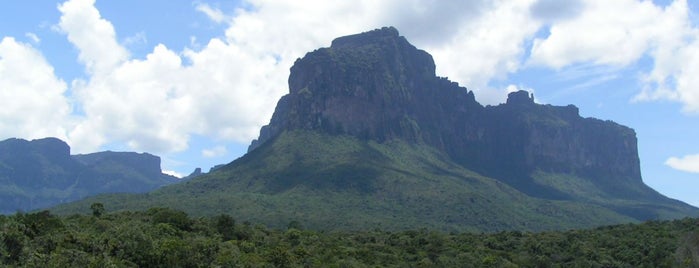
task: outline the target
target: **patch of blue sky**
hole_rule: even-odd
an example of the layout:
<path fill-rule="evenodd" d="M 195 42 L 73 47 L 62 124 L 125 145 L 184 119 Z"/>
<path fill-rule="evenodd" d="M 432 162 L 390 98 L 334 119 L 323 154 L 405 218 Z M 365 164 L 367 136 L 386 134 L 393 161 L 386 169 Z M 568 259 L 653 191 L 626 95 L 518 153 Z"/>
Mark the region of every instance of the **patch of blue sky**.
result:
<path fill-rule="evenodd" d="M 226 164 L 238 158 L 246 153 L 248 144 L 221 141 L 207 136 L 195 135 L 191 135 L 189 142 L 189 148 L 181 152 L 168 154 L 167 158 L 163 160 L 163 168 L 172 170 L 184 175 L 188 175 L 196 168 L 201 168 L 203 172 L 208 172 L 209 169 L 217 165 Z M 225 147 L 225 153 L 207 157 L 203 155 L 203 150 L 210 150 L 217 147 Z"/>
<path fill-rule="evenodd" d="M 120 1 L 97 1 L 95 5 L 100 11 L 103 18 L 110 21 L 114 26 L 117 32 L 117 37 L 121 44 L 128 48 L 134 58 L 141 59 L 151 52 L 156 45 L 161 44 L 176 52 L 181 52 L 186 48 L 197 50 L 197 46 L 192 43 L 197 42 L 205 44 L 212 38 L 219 38 L 224 36 L 228 24 L 220 24 L 212 21 L 203 13 L 196 10 L 196 6 L 200 2 L 184 1 L 154 0 L 148 1 L 122 0 Z M 237 1 L 228 1 L 221 7 L 228 11 L 235 10 Z"/>
<path fill-rule="evenodd" d="M 55 29 L 54 25 L 58 23 L 61 14 L 57 11 L 58 1 L 14 1 L 11 5 L 4 4 L 0 10 L 0 39 L 6 37 L 13 37 L 17 41 L 31 46 L 42 53 L 47 62 L 53 66 L 55 75 L 68 83 L 76 78 L 84 77 L 83 67 L 77 62 L 78 52 L 66 38 L 64 34 Z"/>

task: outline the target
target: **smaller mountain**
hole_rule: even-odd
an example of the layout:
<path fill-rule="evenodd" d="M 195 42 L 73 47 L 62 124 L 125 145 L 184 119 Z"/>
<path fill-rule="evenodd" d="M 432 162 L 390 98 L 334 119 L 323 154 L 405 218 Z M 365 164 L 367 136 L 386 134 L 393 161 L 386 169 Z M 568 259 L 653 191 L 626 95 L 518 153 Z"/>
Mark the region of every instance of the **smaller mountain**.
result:
<path fill-rule="evenodd" d="M 160 157 L 145 153 L 121 152 L 100 152 L 91 154 L 71 155 L 69 145 L 59 139 L 48 138 L 29 141 L 21 139 L 12 138 L 0 142 L 0 213 L 4 214 L 43 208 L 101 193 L 112 193 L 116 192 L 135 193 L 146 192 L 162 186 L 178 182 L 178 178 L 162 173 L 160 166 Z"/>
<path fill-rule="evenodd" d="M 197 167 L 193 172 L 186 176 L 181 179 L 184 180 L 188 180 L 202 175 L 206 173 L 203 173 L 201 168 Z"/>

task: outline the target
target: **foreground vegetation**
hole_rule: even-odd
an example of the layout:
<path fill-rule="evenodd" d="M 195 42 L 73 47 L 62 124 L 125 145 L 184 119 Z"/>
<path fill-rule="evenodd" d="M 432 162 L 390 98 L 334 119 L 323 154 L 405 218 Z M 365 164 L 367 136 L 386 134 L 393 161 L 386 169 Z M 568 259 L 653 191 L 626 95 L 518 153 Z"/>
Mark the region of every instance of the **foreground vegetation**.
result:
<path fill-rule="evenodd" d="M 423 230 L 392 232 L 379 231 L 325 232 L 304 230 L 300 222 L 290 222 L 288 228 L 281 230 L 246 223 L 238 223 L 230 216 L 191 218 L 185 212 L 163 208 L 154 208 L 140 212 L 121 212 L 105 214 L 102 204 L 92 204 L 93 215 L 54 216 L 47 211 L 28 214 L 19 213 L 11 216 L 0 216 L 0 262 L 6 266 L 51 267 L 348 267 L 594 267 L 699 267 L 699 220 L 695 219 L 620 225 L 592 229 L 534 233 L 513 231 L 486 234 L 466 233 L 445 233 Z"/>

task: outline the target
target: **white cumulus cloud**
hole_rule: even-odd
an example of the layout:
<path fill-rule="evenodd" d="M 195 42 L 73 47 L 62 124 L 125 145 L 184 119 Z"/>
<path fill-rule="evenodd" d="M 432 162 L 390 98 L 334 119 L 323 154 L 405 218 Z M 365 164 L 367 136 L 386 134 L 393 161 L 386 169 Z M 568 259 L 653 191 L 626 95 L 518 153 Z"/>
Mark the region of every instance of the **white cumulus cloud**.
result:
<path fill-rule="evenodd" d="M 113 25 L 101 16 L 94 6 L 94 1 L 84 0 L 73 0 L 61 4 L 59 9 L 62 13 L 59 27 L 79 51 L 79 58 L 90 75 L 88 80 L 73 80 L 72 90 L 84 113 L 82 120 L 70 133 L 70 141 L 77 151 L 93 151 L 108 142 L 123 142 L 133 149 L 162 153 L 187 150 L 190 134 L 210 135 L 239 142 L 247 142 L 255 136 L 260 127 L 269 117 L 277 99 L 283 92 L 281 77 L 290 65 L 291 60 L 281 63 L 270 51 L 254 52 L 255 43 L 212 38 L 200 51 L 188 50 L 178 53 L 158 44 L 144 59 L 132 59 L 125 48 L 118 44 Z M 183 64 L 183 57 L 188 59 L 191 64 Z"/>
<path fill-rule="evenodd" d="M 666 160 L 665 164 L 675 169 L 687 172 L 695 173 L 699 173 L 699 153 L 694 155 L 687 155 L 680 158 L 676 157 L 672 157 Z"/>
<path fill-rule="evenodd" d="M 116 38 L 116 34 L 113 25 L 108 21 L 102 18 L 99 12 L 94 6 L 95 0 L 71 0 L 59 5 L 58 8 L 62 14 L 58 25 L 59 29 L 67 33 L 68 40 L 78 48 L 80 61 L 85 64 L 89 73 L 96 75 L 102 75 L 112 70 L 118 65 L 127 60 L 129 56 L 128 51 L 117 43 Z"/>
<path fill-rule="evenodd" d="M 438 74 L 448 77 L 452 80 L 456 81 L 474 91 L 477 99 L 481 102 L 487 104 L 495 104 L 505 101 L 507 89 L 492 89 L 487 84 L 493 80 L 505 79 L 508 74 L 518 71 L 522 63 L 522 58 L 525 51 L 525 42 L 533 36 L 541 26 L 540 22 L 533 20 L 528 12 L 533 1 L 521 0 L 523 1 L 498 1 L 481 9 L 479 13 L 469 20 L 462 21 L 459 30 L 439 45 L 427 46 L 426 49 L 434 56 L 438 70 Z"/>
<path fill-rule="evenodd" d="M 165 174 L 173 176 L 178 178 L 182 178 L 186 176 L 182 174 L 175 171 L 169 170 L 162 170 L 162 173 Z"/>
<path fill-rule="evenodd" d="M 663 33 L 670 30 L 666 27 L 684 19 L 671 9 L 665 10 L 649 1 L 625 0 L 608 1 L 604 0 L 587 0 L 579 14 L 568 20 L 562 20 L 549 26 L 550 35 L 544 38 L 537 38 L 534 42 L 531 53 L 531 62 L 538 63 L 557 68 L 576 63 L 592 62 L 598 64 L 627 65 L 639 59 Z M 634 14 L 623 16 L 619 14 Z"/>
<path fill-rule="evenodd" d="M 71 117 L 72 107 L 69 100 L 64 95 L 67 89 L 66 83 L 55 76 L 53 68 L 38 51 L 31 46 L 17 41 L 11 37 L 4 37 L 0 42 L 0 108 L 0 137 L 4 138 L 15 137 L 21 137 L 30 139 L 51 136 L 65 139 L 71 123 Z"/>

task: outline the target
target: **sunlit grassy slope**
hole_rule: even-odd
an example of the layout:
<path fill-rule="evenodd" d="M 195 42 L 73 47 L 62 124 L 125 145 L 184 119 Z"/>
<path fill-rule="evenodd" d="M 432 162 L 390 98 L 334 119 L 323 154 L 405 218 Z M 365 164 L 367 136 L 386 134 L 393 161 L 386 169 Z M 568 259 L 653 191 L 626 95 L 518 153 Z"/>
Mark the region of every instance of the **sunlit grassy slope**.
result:
<path fill-rule="evenodd" d="M 398 140 L 381 143 L 361 140 L 346 136 L 331 136 L 308 131 L 295 131 L 285 133 L 254 151 L 216 171 L 183 183 L 162 188 L 152 193 L 139 195 L 104 195 L 57 207 L 53 212 L 62 213 L 87 212 L 91 203 L 102 202 L 108 210 L 136 210 L 159 206 L 181 209 L 193 215 L 229 214 L 241 220 L 267 224 L 272 227 L 282 227 L 292 221 L 298 221 L 308 228 L 343 230 L 380 228 L 391 230 L 425 228 L 453 231 L 490 231 L 510 229 L 529 230 L 566 229 L 638 221 L 621 210 L 653 205 L 644 201 L 621 199 L 599 194 L 595 186 L 582 179 L 569 175 L 550 174 L 541 172 L 534 174 L 535 180 L 572 194 L 565 200 L 547 200 L 530 197 L 497 180 L 482 176 L 453 163 L 443 154 L 427 146 L 404 143 Z M 662 218 L 674 218 L 686 216 L 689 212 L 658 204 L 656 209 Z"/>

